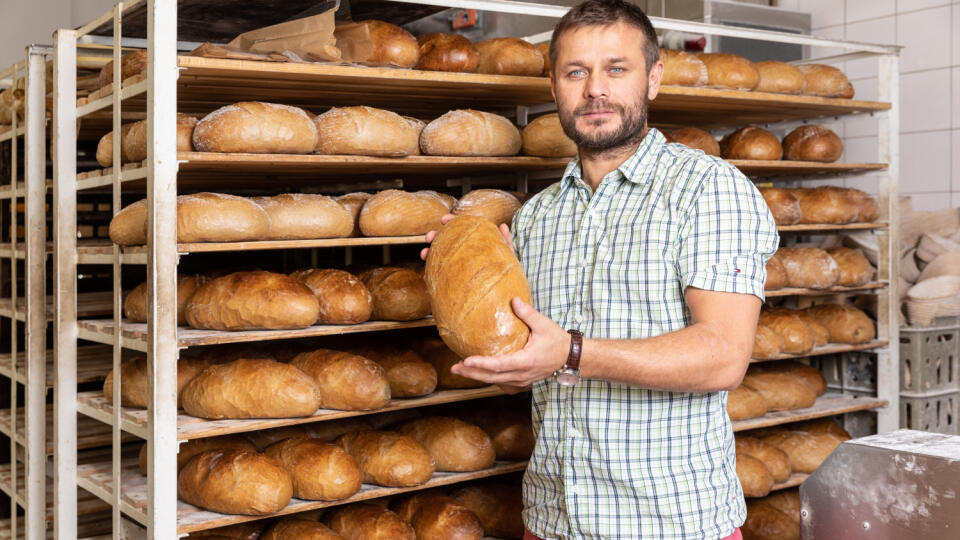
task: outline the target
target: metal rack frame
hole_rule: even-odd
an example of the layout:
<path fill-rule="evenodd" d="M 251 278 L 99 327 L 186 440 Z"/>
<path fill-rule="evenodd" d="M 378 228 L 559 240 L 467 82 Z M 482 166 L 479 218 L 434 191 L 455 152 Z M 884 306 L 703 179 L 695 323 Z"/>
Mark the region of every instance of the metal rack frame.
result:
<path fill-rule="evenodd" d="M 175 370 L 179 349 L 175 306 L 159 301 L 175 297 L 179 255 L 175 227 L 159 226 L 176 222 L 178 155 L 175 147 L 178 69 L 176 40 L 177 6 L 172 0 L 135 0 L 118 6 L 77 30 L 60 30 L 56 33 L 54 111 L 55 170 L 54 199 L 55 248 L 55 350 L 58 361 L 55 391 L 55 538 L 76 538 L 77 455 L 76 415 L 78 411 L 76 346 L 81 334 L 77 319 L 77 265 L 79 261 L 76 231 L 78 177 L 76 168 L 77 114 L 113 105 L 113 132 L 119 134 L 122 100 L 145 91 L 148 127 L 148 156 L 141 173 L 146 179 L 148 218 L 148 242 L 135 261 L 116 246 L 101 261 L 111 256 L 114 269 L 114 374 L 119 375 L 120 348 L 130 343 L 120 330 L 120 272 L 123 263 L 146 263 L 149 313 L 143 348 L 148 356 L 148 405 L 144 433 L 148 439 L 147 535 L 152 538 L 177 538 L 177 477 L 153 472 L 175 470 L 178 441 Z M 898 48 L 654 18 L 656 28 L 839 48 L 847 52 L 825 60 L 836 61 L 872 56 L 880 58 L 880 99 L 892 103 L 888 110 L 876 112 L 880 120 L 878 160 L 889 166 L 878 173 L 881 211 L 886 227 L 878 226 L 880 246 L 878 277 L 889 285 L 879 290 L 878 339 L 887 341 L 887 347 L 878 351 L 878 397 L 889 403 L 877 413 L 881 433 L 897 428 L 898 375 L 896 346 L 898 333 L 896 311 L 897 237 L 898 210 L 897 197 L 899 155 L 897 87 Z M 75 76 L 78 40 L 111 19 L 114 26 L 114 89 L 110 103 L 89 104 L 78 111 Z M 121 89 L 120 54 L 122 14 L 145 2 L 148 12 L 148 71 L 144 83 Z M 559 17 L 569 8 L 505 0 L 412 0 L 402 2 Z M 121 406 L 110 410 L 114 444 L 112 470 L 114 480 L 120 478 L 119 439 L 129 420 L 122 418 Z M 115 538 L 126 526 L 121 515 L 133 510 L 123 498 L 117 481 L 110 494 Z M 118 210 L 124 172 L 120 162 L 119 137 L 114 137 L 114 174 L 104 180 L 113 186 L 114 211 Z M 120 377 L 114 383 L 114 403 L 119 403 Z M 550 36 L 527 37 L 531 42 Z"/>

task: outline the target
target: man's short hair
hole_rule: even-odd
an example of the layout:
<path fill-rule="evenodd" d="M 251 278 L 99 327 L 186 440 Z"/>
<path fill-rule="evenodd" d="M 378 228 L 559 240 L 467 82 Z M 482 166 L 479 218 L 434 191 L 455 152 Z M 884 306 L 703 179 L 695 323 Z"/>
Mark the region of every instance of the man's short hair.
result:
<path fill-rule="evenodd" d="M 562 33 L 575 29 L 588 26 L 605 26 L 622 22 L 640 29 L 644 36 L 643 51 L 647 69 L 651 68 L 659 58 L 659 47 L 656 33 L 650 20 L 639 7 L 623 0 L 588 0 L 572 8 L 560 19 L 553 32 L 549 49 L 550 65 L 556 70 L 557 45 Z"/>

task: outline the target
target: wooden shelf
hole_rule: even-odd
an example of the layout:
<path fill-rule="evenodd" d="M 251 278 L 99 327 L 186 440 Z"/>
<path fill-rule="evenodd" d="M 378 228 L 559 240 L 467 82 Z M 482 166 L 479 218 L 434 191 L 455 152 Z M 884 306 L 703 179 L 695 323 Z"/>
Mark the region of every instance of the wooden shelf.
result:
<path fill-rule="evenodd" d="M 82 318 L 108 315 L 113 314 L 112 291 L 80 293 L 77 296 L 77 316 Z M 25 321 L 25 298 L 17 298 L 16 310 L 11 309 L 11 298 L 0 299 L 0 317 L 15 318 L 20 321 Z M 53 318 L 53 297 L 46 297 L 46 316 L 49 321 Z"/>
<path fill-rule="evenodd" d="M 886 340 L 874 340 L 867 343 L 854 345 L 848 344 L 830 344 L 814 348 L 812 351 L 801 354 L 780 354 L 774 357 L 766 359 L 752 359 L 752 363 L 758 363 L 772 361 L 794 359 L 801 359 L 810 357 L 856 351 L 864 351 L 882 348 L 887 346 L 889 342 Z"/>
<path fill-rule="evenodd" d="M 294 499 L 282 510 L 272 516 L 280 516 L 416 491 L 517 472 L 525 470 L 527 461 L 511 462 L 497 461 L 492 468 L 479 471 L 464 473 L 438 472 L 424 485 L 406 488 L 390 488 L 364 484 L 359 492 L 350 498 L 337 501 L 310 501 Z M 178 533 L 182 534 L 261 519 L 267 516 L 228 515 L 204 510 L 178 500 Z M 135 462 L 129 462 L 124 466 L 121 476 L 122 483 L 121 496 L 123 511 L 133 519 L 145 525 L 147 517 L 146 513 L 148 498 L 146 477 L 141 475 Z M 113 487 L 111 475 L 111 466 L 109 462 L 77 466 L 78 485 L 105 500 L 110 500 Z"/>
<path fill-rule="evenodd" d="M 78 415 L 77 424 L 77 450 L 84 450 L 112 445 L 112 430 L 110 426 L 94 419 L 83 415 Z M 48 405 L 45 418 L 46 422 L 46 455 L 52 455 L 54 450 L 54 429 L 53 422 L 54 414 L 52 405 Z M 25 408 L 17 408 L 17 431 L 16 442 L 22 446 L 26 447 L 25 428 Z M 0 432 L 9 437 L 11 432 L 11 409 L 0 409 Z M 141 440 L 140 438 L 128 433 L 122 433 L 121 442 L 136 442 Z"/>
<path fill-rule="evenodd" d="M 408 322 L 374 321 L 350 325 L 317 325 L 297 330 L 267 330 L 233 331 L 199 330 L 186 327 L 178 327 L 177 333 L 179 347 L 263 341 L 337 335 L 424 327 L 435 326 L 432 316 L 422 319 Z M 78 321 L 79 338 L 105 344 L 113 344 L 114 321 L 110 319 L 90 319 Z M 145 352 L 148 338 L 147 324 L 124 322 L 121 328 L 123 346 L 129 348 Z"/>
<path fill-rule="evenodd" d="M 885 222 L 875 222 L 873 223 L 852 223 L 839 225 L 829 224 L 809 224 L 787 225 L 781 225 L 777 227 L 779 232 L 811 232 L 824 231 L 847 230 L 868 230 L 885 229 L 890 225 Z"/>
<path fill-rule="evenodd" d="M 81 346 L 77 348 L 77 380 L 78 384 L 102 381 L 111 370 L 112 356 L 112 347 L 101 345 Z M 46 368 L 45 372 L 47 388 L 52 388 L 56 377 L 53 352 L 49 349 L 46 353 Z M 11 363 L 11 354 L 0 354 L 0 375 L 10 378 L 14 376 Z M 21 352 L 17 355 L 16 381 L 26 383 L 25 353 Z"/>
<path fill-rule="evenodd" d="M 837 286 L 824 289 L 795 288 L 789 287 L 775 290 L 765 291 L 766 298 L 789 296 L 819 296 L 832 294 L 851 293 L 855 293 L 886 288 L 889 284 L 884 281 L 877 281 L 854 287 Z"/>
<path fill-rule="evenodd" d="M 85 515 L 108 511 L 110 507 L 109 503 L 95 496 L 87 490 L 78 489 L 78 502 L 77 511 L 78 515 Z M 14 497 L 11 487 L 12 481 L 11 468 L 10 464 L 1 464 L 0 469 L 0 490 L 9 497 Z M 16 496 L 17 504 L 25 509 L 25 480 L 24 469 L 22 464 L 18 466 L 17 477 L 17 490 Z M 46 494 L 47 520 L 53 520 L 53 492 L 52 483 L 48 481 Z M 109 462 L 107 466 L 109 472 Z"/>
<path fill-rule="evenodd" d="M 1 127 L 0 128 L 0 143 L 11 139 L 15 136 L 19 137 L 25 134 L 25 126 L 18 127 L 14 132 L 11 125 L 6 125 Z"/>
<path fill-rule="evenodd" d="M 347 411 L 320 409 L 310 417 L 269 419 L 208 420 L 188 415 L 181 410 L 178 415 L 177 424 L 177 433 L 178 441 L 254 431 L 286 426 L 313 423 L 336 419 L 377 414 L 393 411 L 499 396 L 504 394 L 498 387 L 492 385 L 474 389 L 440 390 L 424 397 L 403 399 L 392 399 L 386 407 L 371 411 Z M 94 391 L 78 393 L 78 411 L 82 414 L 108 425 L 112 424 L 113 407 L 103 396 L 101 392 Z M 125 430 L 142 438 L 147 438 L 147 410 L 124 407 L 121 413 L 121 421 Z"/>
<path fill-rule="evenodd" d="M 888 401 L 871 397 L 862 397 L 848 396 L 828 393 L 818 398 L 812 407 L 788 411 L 771 412 L 761 417 L 744 420 L 733 421 L 733 431 L 737 432 L 797 422 L 848 413 L 875 409 L 887 406 Z"/>
<path fill-rule="evenodd" d="M 110 511 L 106 511 L 78 516 L 77 533 L 80 540 L 112 540 L 111 531 L 111 515 Z M 11 519 L 0 519 L 0 540 L 11 540 Z M 18 519 L 18 528 L 17 539 L 25 538 L 25 519 L 21 515 Z M 45 539 L 54 540 L 53 522 L 48 522 Z"/>
<path fill-rule="evenodd" d="M 762 178 L 769 181 L 773 177 L 802 175 L 806 177 L 811 176 L 857 173 L 887 169 L 887 165 L 880 163 L 826 163 L 799 161 L 740 160 L 726 160 L 735 166 L 745 175 L 752 178 Z"/>
<path fill-rule="evenodd" d="M 771 487 L 771 492 L 783 490 L 799 486 L 811 475 L 804 473 L 792 473 L 790 477 L 786 480 L 784 482 L 776 483 Z"/>

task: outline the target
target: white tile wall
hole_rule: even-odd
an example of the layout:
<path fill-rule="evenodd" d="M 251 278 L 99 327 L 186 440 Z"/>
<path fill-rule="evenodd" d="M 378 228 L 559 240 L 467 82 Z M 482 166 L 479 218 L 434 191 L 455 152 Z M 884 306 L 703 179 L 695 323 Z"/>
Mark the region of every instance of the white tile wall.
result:
<path fill-rule="evenodd" d="M 952 45 L 951 50 L 952 65 L 957 65 L 960 61 L 960 1 L 959 1 L 951 6 L 951 31 L 950 33 Z"/>
<path fill-rule="evenodd" d="M 897 0 L 897 12 L 902 13 L 950 4 L 950 0 Z"/>
<path fill-rule="evenodd" d="M 960 96 L 960 70 L 960 66 L 956 66 L 951 69 L 951 87 L 950 92 L 951 98 L 952 120 L 951 124 L 953 128 L 960 128 Z"/>
<path fill-rule="evenodd" d="M 949 131 L 931 131 L 911 134 L 902 134 L 900 140 L 901 155 L 900 178 L 900 188 L 905 193 L 914 193 L 951 191 L 951 143 Z"/>
<path fill-rule="evenodd" d="M 891 43 L 895 41 L 896 27 L 896 16 L 890 16 L 847 24 L 845 40 L 875 43 L 882 42 Z M 874 57 L 846 62 L 846 73 L 851 80 L 855 80 L 877 76 L 878 62 Z"/>
<path fill-rule="evenodd" d="M 952 148 L 951 152 L 952 170 L 952 191 L 960 195 L 960 129 L 951 130 Z"/>
<path fill-rule="evenodd" d="M 862 137 L 848 137 L 844 141 L 845 146 L 843 155 L 841 159 L 848 162 L 861 163 L 871 163 L 877 161 L 878 153 L 878 139 L 876 136 Z"/>
<path fill-rule="evenodd" d="M 946 67 L 951 65 L 951 50 L 944 46 L 950 33 L 951 23 L 951 7 L 948 5 L 936 8 L 910 12 L 896 16 L 897 43 L 905 47 L 901 55 L 900 71 L 904 73 L 921 70 Z"/>
<path fill-rule="evenodd" d="M 896 14 L 896 0 L 877 0 L 866 2 L 859 0 L 845 0 L 846 17 L 845 22 L 848 23 L 892 15 Z"/>
<path fill-rule="evenodd" d="M 844 15 L 844 2 L 836 0 L 799 0 L 799 9 L 810 12 L 812 16 L 812 28 L 816 29 L 829 26 L 844 24 L 845 20 Z"/>
<path fill-rule="evenodd" d="M 901 104 L 900 120 L 901 124 L 901 132 L 914 132 L 928 130 L 950 129 L 951 120 L 951 73 L 949 68 L 902 74 L 900 78 Z"/>

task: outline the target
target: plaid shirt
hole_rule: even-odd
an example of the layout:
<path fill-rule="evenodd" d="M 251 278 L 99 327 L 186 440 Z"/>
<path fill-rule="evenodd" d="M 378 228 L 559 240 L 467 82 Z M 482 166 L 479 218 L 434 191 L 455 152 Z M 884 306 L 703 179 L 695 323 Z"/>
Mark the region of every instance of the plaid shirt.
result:
<path fill-rule="evenodd" d="M 627 339 L 646 338 L 682 329 L 692 322 L 683 291 L 689 286 L 707 290 L 751 294 L 763 299 L 765 264 L 778 245 L 777 229 L 762 197 L 749 180 L 730 164 L 679 144 L 667 144 L 662 134 L 652 128 L 631 157 L 604 178 L 595 193 L 583 182 L 577 158 L 568 165 L 562 180 L 533 197 L 516 215 L 513 225 L 515 248 L 531 285 L 535 307 L 564 328 L 577 328 L 588 338 Z M 542 538 L 703 539 L 726 537 L 745 520 L 745 503 L 736 474 L 733 432 L 725 409 L 727 392 L 691 393 L 657 391 L 589 378 L 572 388 L 559 387 L 552 378 L 533 385 L 533 422 L 538 441 L 524 479 L 524 524 Z"/>

